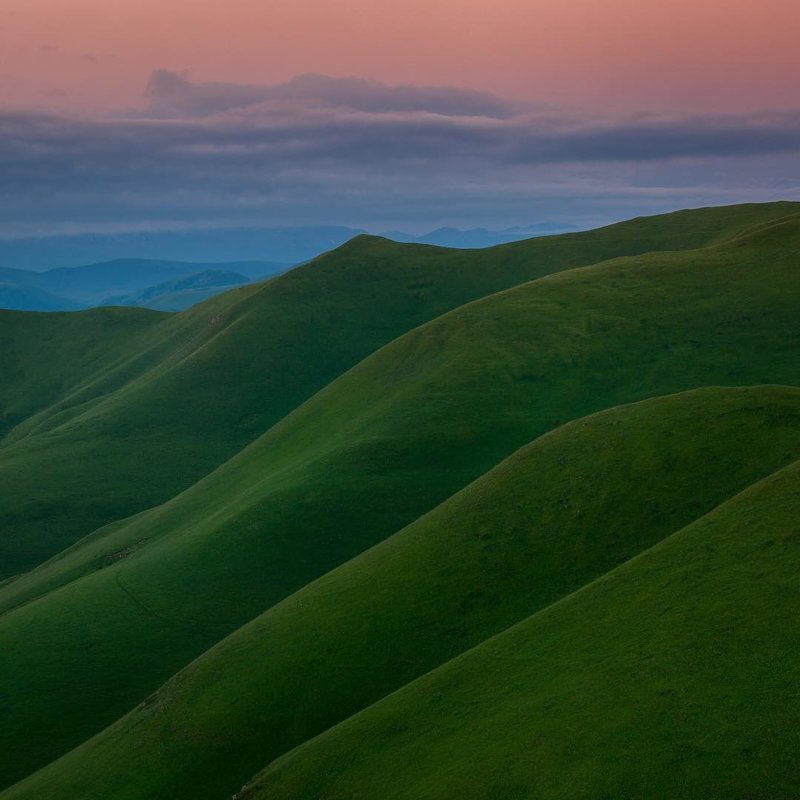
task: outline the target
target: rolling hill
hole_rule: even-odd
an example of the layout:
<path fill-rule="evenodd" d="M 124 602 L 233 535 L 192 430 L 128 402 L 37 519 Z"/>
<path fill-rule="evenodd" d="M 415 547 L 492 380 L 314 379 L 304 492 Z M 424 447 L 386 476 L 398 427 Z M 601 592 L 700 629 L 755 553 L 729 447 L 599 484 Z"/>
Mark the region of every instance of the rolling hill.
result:
<path fill-rule="evenodd" d="M 432 800 L 442 798 L 681 798 L 791 798 L 800 794 L 797 690 L 800 598 L 797 576 L 800 568 L 800 465 L 796 464 L 760 482 L 648 551 L 565 599 L 481 645 L 275 762 L 250 786 L 236 796 L 238 800 L 309 800 L 320 797 Z"/>
<path fill-rule="evenodd" d="M 2 681 L 11 688 L 6 715 L 16 736 L 3 747 L 15 771 L 40 764 L 107 724 L 212 643 L 315 578 L 413 521 L 528 441 L 568 420 L 621 403 L 705 384 L 797 383 L 798 293 L 796 262 L 799 221 L 791 218 L 709 249 L 626 258 L 537 280 L 466 305 L 397 339 L 342 376 L 207 478 L 163 506 L 95 534 L 59 558 L 6 586 L 1 595 L 8 608 L 27 602 L 4 616 L 4 647 L 15 651 L 14 666 Z M 61 725 L 44 740 L 35 736 L 43 718 L 56 713 Z M 37 642 L 59 642 L 49 663 L 42 664 Z M 385 242 L 369 240 L 351 246 L 382 248 Z M 91 697 L 78 687 L 93 686 Z"/>
<path fill-rule="evenodd" d="M 481 251 L 449 251 L 364 237 L 269 282 L 225 293 L 175 318 L 134 310 L 100 309 L 50 320 L 0 312 L 0 364 L 8 378 L 0 393 L 6 435 L 0 445 L 0 528 L 7 532 L 0 542 L 0 579 L 24 571 L 101 526 L 164 502 L 208 473 L 344 371 L 400 334 L 474 299 L 547 274 L 620 255 L 662 249 L 703 247 L 792 212 L 797 205 L 779 203 L 685 212 L 638 220 L 587 233 L 536 239 Z M 64 356 L 72 341 L 92 341 L 88 352 L 78 349 L 76 362 Z M 102 338 L 122 342 L 105 359 Z M 144 329 L 123 344 L 131 325 Z"/>
<path fill-rule="evenodd" d="M 228 798 L 259 766 L 332 726 L 462 652 L 569 595 L 690 524 L 753 483 L 800 457 L 800 389 L 758 387 L 750 389 L 705 389 L 620 407 L 571 423 L 539 439 L 394 536 L 301 590 L 207 652 L 119 723 L 8 794 L 9 798 L 35 798 L 62 791 L 64 797 L 164 798 Z"/>
<path fill-rule="evenodd" d="M 6 578 L 0 590 L 0 787 L 5 798 L 228 798 L 249 781 L 241 797 L 668 797 L 669 775 L 681 776 L 676 796 L 697 796 L 705 780 L 713 796 L 791 796 L 791 721 L 800 711 L 790 692 L 796 593 L 787 589 L 797 563 L 794 528 L 800 436 L 800 207 L 774 204 L 691 211 L 474 251 L 453 251 L 364 236 L 283 276 L 226 292 L 178 315 L 125 307 L 59 314 L 0 313 L 0 365 L 9 379 L 0 387 L 0 554 Z M 732 719 L 755 732 L 750 751 L 777 765 L 760 785 L 746 767 L 744 734 L 731 734 Z M 787 590 L 779 616 L 766 610 Z"/>

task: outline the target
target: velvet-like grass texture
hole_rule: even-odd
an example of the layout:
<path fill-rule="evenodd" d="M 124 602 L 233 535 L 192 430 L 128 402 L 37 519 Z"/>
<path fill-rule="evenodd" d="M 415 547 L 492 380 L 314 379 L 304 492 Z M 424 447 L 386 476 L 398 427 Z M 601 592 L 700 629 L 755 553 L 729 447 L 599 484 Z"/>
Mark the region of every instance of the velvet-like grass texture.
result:
<path fill-rule="evenodd" d="M 74 798 L 226 798 L 267 761 L 322 732 L 502 630 L 559 601 L 690 524 L 749 486 L 800 457 L 800 389 L 779 387 L 701 389 L 600 412 L 542 436 L 404 530 L 294 594 L 204 654 L 119 723 L 9 792 L 8 798 L 55 796 Z"/>
<path fill-rule="evenodd" d="M 673 250 L 613 260 L 535 280 L 472 302 L 473 289 L 450 303 L 455 309 L 409 331 L 350 368 L 199 482 L 152 510 L 107 525 L 43 565 L 0 588 L 2 652 L 12 654 L 0 664 L 4 706 L 0 774 L 5 784 L 24 777 L 113 723 L 201 653 L 321 576 L 403 529 L 539 436 L 577 418 L 641 399 L 712 385 L 800 384 L 800 279 L 797 260 L 800 226 L 796 215 L 772 223 L 763 218 L 786 207 L 693 212 L 629 223 L 635 248 L 672 246 Z M 308 718 L 293 721 L 284 709 L 274 728 L 264 727 L 264 752 L 247 750 L 234 733 L 214 732 L 220 748 L 207 751 L 212 770 L 203 771 L 200 750 L 177 753 L 164 770 L 157 751 L 139 775 L 126 769 L 95 784 L 102 797 L 115 780 L 156 797 L 199 797 L 216 790 L 232 791 L 269 760 L 398 686 L 442 660 L 513 620 L 501 616 L 451 639 L 452 650 L 419 654 L 404 671 L 387 661 L 384 682 L 362 680 L 364 695 L 344 684 L 341 696 L 308 705 Z M 135 408 L 134 394 L 166 386 L 191 386 L 193 359 L 215 351 L 215 335 L 204 345 L 167 359 L 120 389 L 67 409 L 55 429 L 48 409 L 12 431 L 13 447 L 23 448 L 27 434 L 55 447 L 65 431 L 99 444 L 114 431 L 110 409 Z M 351 264 L 354 287 L 371 275 L 374 325 L 386 310 L 377 300 L 392 295 L 382 279 L 397 262 L 380 259 L 390 243 L 368 238 L 355 241 L 302 272 L 306 304 L 335 293 L 322 291 L 329 279 L 349 297 L 345 277 Z M 460 268 L 483 286 L 506 248 L 517 254 L 508 269 L 531 272 L 527 242 L 461 256 L 433 248 L 414 249 L 432 261 L 408 259 L 416 281 L 423 267 L 464 288 Z M 235 291 L 209 301 L 242 314 L 222 336 L 254 338 L 269 318 L 255 312 L 277 282 Z M 153 460 L 150 473 L 171 469 L 171 460 L 184 454 L 166 429 L 158 451 L 136 425 L 129 430 L 128 448 L 163 454 L 163 463 Z M 209 310 L 201 305 L 185 315 L 159 317 L 157 322 L 188 331 Z M 183 421 L 187 435 L 203 430 L 202 419 L 226 418 L 224 402 Z M 303 352 L 314 353 L 331 328 L 315 317 Z M 554 273 L 555 258 L 574 261 L 554 237 L 535 247 L 553 249 L 545 272 Z M 793 456 L 790 448 L 765 452 L 764 470 L 777 469 Z M 594 234 L 615 249 L 625 225 Z M 202 745 L 212 708 L 188 737 Z M 762 473 L 746 474 L 733 456 L 731 478 L 758 480 Z M 415 282 L 393 303 L 404 304 L 425 288 Z M 228 390 L 231 405 L 255 401 L 243 388 L 241 397 Z M 298 693 L 319 693 L 312 679 L 295 687 Z M 699 250 L 679 250 L 683 233 Z M 153 347 L 168 347 L 171 340 L 156 335 Z M 592 580 L 585 564 L 576 575 Z M 180 720 L 193 730 L 193 714 Z M 327 321 L 339 321 L 341 304 Z"/>
<path fill-rule="evenodd" d="M 788 800 L 800 794 L 797 679 L 800 674 L 800 531 L 800 464 L 795 464 L 752 486 L 711 513 L 578 592 L 481 645 L 275 762 L 239 795 L 236 800 L 309 800 L 321 797 L 369 800 L 439 800 L 443 798 L 542 798 L 546 800 L 629 798 Z"/>
<path fill-rule="evenodd" d="M 537 239 L 479 251 L 453 251 L 362 236 L 336 251 L 268 282 L 228 292 L 181 314 L 167 316 L 136 309 L 102 309 L 70 314 L 0 313 L 0 531 L 0 580 L 30 569 L 101 526 L 163 502 L 202 478 L 343 372 L 395 337 L 465 302 L 553 272 L 628 254 L 702 246 L 734 236 L 747 228 L 797 212 L 798 204 L 774 203 L 685 212 L 633 221 L 586 233 Z"/>

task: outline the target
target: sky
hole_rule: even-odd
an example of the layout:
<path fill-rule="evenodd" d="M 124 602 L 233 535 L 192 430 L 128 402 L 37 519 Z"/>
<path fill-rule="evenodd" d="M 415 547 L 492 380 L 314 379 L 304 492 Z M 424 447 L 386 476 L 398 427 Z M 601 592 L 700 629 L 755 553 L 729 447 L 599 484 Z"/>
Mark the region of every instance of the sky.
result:
<path fill-rule="evenodd" d="M 583 226 L 685 206 L 800 197 L 800 2 L 792 0 L 629 0 L 269 0 L 0 0 L 0 236 L 195 226 L 345 224 L 374 230 L 397 227 L 418 231 L 443 225 L 500 227 L 556 220 Z"/>

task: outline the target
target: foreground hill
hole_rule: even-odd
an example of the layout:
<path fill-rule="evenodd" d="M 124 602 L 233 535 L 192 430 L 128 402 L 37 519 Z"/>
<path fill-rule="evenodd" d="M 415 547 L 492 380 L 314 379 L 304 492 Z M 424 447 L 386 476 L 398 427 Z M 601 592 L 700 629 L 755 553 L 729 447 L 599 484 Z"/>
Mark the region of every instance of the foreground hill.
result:
<path fill-rule="evenodd" d="M 99 527 L 164 502 L 214 469 L 347 369 L 399 335 L 469 301 L 537 277 L 622 254 L 699 247 L 724 240 L 797 210 L 796 204 L 782 203 L 684 212 L 634 221 L 591 232 L 531 240 L 482 251 L 451 251 L 363 237 L 314 262 L 268 282 L 228 292 L 177 316 L 165 317 L 133 310 L 106 309 L 55 318 L 0 313 L 0 365 L 6 366 L 0 418 L 5 418 L 5 437 L 0 445 L 0 579 L 28 569 Z M 141 332 L 124 341 L 132 325 Z M 87 352 L 72 344 L 91 341 Z"/>
<path fill-rule="evenodd" d="M 15 654 L 3 667 L 2 684 L 8 687 L 8 738 L 3 741 L 5 779 L 20 777 L 99 730 L 152 691 L 171 674 L 234 629 L 329 570 L 410 523 L 532 439 L 566 421 L 617 404 L 706 384 L 800 383 L 797 256 L 800 222 L 790 219 L 713 248 L 624 259 L 558 274 L 470 303 L 396 340 L 339 378 L 213 474 L 163 506 L 98 532 L 59 558 L 3 588 L 0 597 L 8 608 L 38 598 L 4 615 L 0 647 Z M 48 642 L 48 660 L 42 660 L 39 642 Z"/>
<path fill-rule="evenodd" d="M 272 764 L 237 800 L 309 800 L 324 797 L 400 800 L 512 798 L 679 798 L 749 798 L 760 800 L 797 797 L 800 793 L 797 683 L 800 646 L 800 541 L 797 524 L 800 513 L 800 465 L 795 464 L 759 483 L 616 570 L 412 684 Z"/>
<path fill-rule="evenodd" d="M 398 534 L 300 591 L 206 653 L 121 722 L 8 793 L 4 798 L 216 798 L 229 797 L 256 769 L 473 646 L 567 596 L 678 531 L 761 478 L 800 457 L 800 389 L 761 387 L 746 389 L 706 389 L 621 407 L 566 425 L 534 442 Z M 314 788 L 329 769 L 307 782 Z"/>

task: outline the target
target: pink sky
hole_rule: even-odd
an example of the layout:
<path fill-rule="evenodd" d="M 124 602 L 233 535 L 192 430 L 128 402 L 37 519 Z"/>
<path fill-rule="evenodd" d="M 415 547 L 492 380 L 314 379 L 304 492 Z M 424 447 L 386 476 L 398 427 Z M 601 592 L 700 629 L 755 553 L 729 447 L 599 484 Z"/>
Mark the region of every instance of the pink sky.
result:
<path fill-rule="evenodd" d="M 187 72 L 194 80 L 257 83 L 280 82 L 304 72 L 371 77 L 391 83 L 442 84 L 472 87 L 556 104 L 630 111 L 735 111 L 800 105 L 797 76 L 800 72 L 800 1 L 788 0 L 650 0 L 332 0 L 3 0 L 0 10 L 0 106 L 36 105 L 78 109 L 123 107 L 138 104 L 149 73 L 158 67 Z"/>

